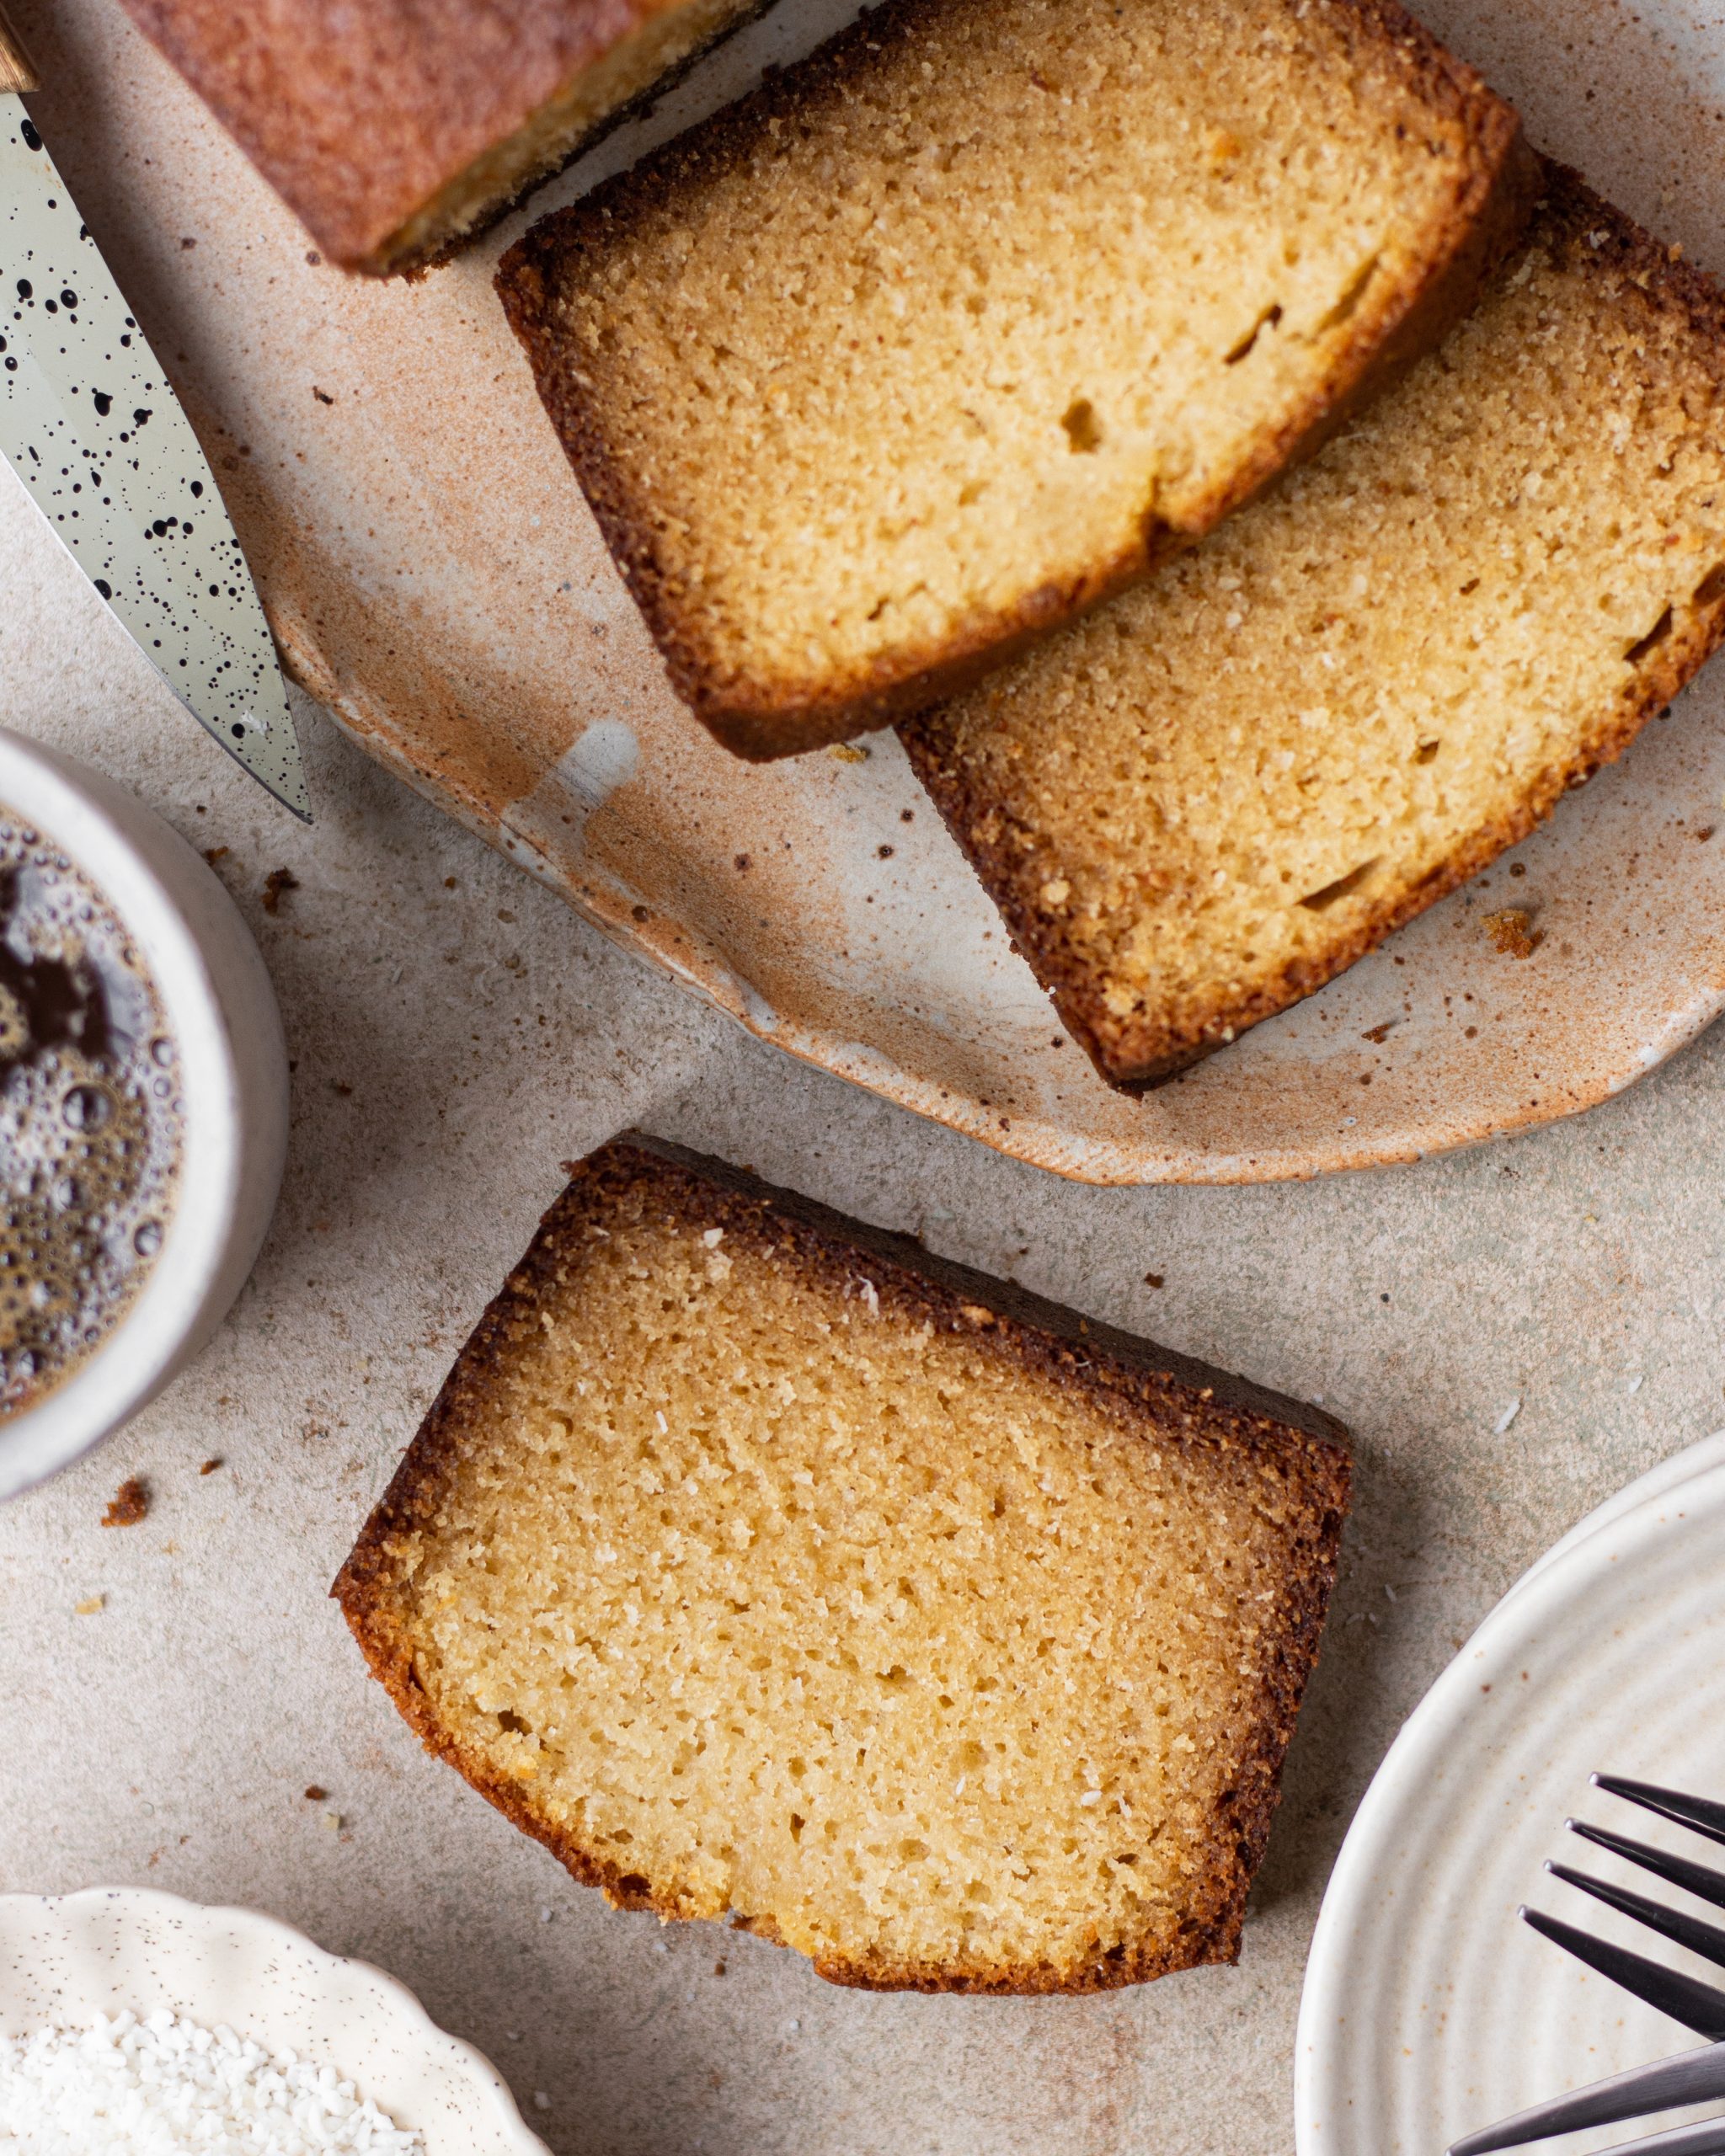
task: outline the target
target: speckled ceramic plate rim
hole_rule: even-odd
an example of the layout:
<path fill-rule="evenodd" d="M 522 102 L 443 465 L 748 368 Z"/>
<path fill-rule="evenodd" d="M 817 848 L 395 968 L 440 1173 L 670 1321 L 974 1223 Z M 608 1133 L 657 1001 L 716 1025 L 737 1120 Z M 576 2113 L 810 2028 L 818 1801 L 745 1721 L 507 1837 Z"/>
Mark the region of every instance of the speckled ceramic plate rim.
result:
<path fill-rule="evenodd" d="M 429 2156 L 550 2156 L 543 2142 L 526 2127 L 501 2076 L 478 2049 L 441 2030 L 401 1981 L 363 1961 L 332 1955 L 281 1920 L 239 1908 L 205 1906 L 151 1889 L 92 1888 L 63 1897 L 0 1895 L 0 2028 L 14 2036 L 57 2019 L 44 1997 L 43 1962 L 57 1952 L 67 1959 L 67 1980 L 52 1993 L 79 2026 L 126 2004 L 142 2017 L 165 2002 L 206 2026 L 227 2025 L 275 2052 L 291 2050 L 314 2062 L 328 2061 L 399 2124 L 422 2132 Z M 116 1997 L 116 1988 L 133 1984 L 131 1968 L 143 1961 L 158 1962 L 162 1995 Z M 343 2037 L 334 2043 L 312 2024 L 309 2005 L 292 1998 L 295 1985 L 307 1985 L 318 2009 L 338 2018 Z M 387 2040 L 387 2066 L 360 2068 L 352 2063 L 363 2039 Z M 237 1962 L 227 1980 L 211 1983 L 211 1964 L 226 1951 Z M 100 1974 L 104 1961 L 123 1967 L 117 1979 Z M 19 1998 L 34 1983 L 35 1998 Z"/>
<path fill-rule="evenodd" d="M 1711 986 L 1668 1014 L 1657 1034 L 1621 1059 L 1570 1080 L 1570 1098 L 1558 1109 L 1539 1104 L 1461 1114 L 1351 1144 L 1339 1130 L 1327 1143 L 1215 1154 L 1174 1144 L 1165 1150 L 1076 1136 L 1071 1125 L 1019 1110 L 1007 1125 L 991 1104 L 959 1097 L 937 1080 L 907 1069 L 884 1051 L 781 1014 L 714 947 L 656 915 L 643 927 L 639 893 L 611 879 L 599 862 L 590 862 L 579 888 L 503 814 L 422 771 L 394 740 L 389 717 L 343 693 L 289 621 L 273 621 L 288 670 L 365 751 L 422 796 L 554 890 L 611 941 L 655 967 L 725 1013 L 761 1041 L 1007 1155 L 1074 1180 L 1105 1187 L 1188 1182 L 1219 1186 L 1313 1179 L 1324 1174 L 1405 1164 L 1487 1143 L 1584 1113 L 1627 1089 L 1706 1031 L 1725 1011 L 1725 985 Z"/>
<path fill-rule="evenodd" d="M 1725 1493 L 1725 1433 L 1717 1433 L 1654 1469 L 1586 1516 L 1509 1589 L 1446 1667 L 1399 1732 L 1355 1812 L 1327 1887 L 1307 1961 L 1295 2040 L 1295 2098 L 1296 2156 L 1353 2156 L 1360 2144 L 1338 2121 L 1357 2128 L 1351 2086 L 1397 2031 L 1377 2028 L 1372 2000 L 1362 2000 L 1354 1942 L 1386 1923 L 1386 1882 L 1413 1876 L 1435 1835 L 1418 1847 L 1401 1832 L 1403 1807 L 1434 1779 L 1479 1710 L 1480 1693 L 1525 1658 L 1530 1644 L 1603 1578 L 1632 1577 L 1637 1557 L 1655 1551 L 1676 1528 L 1696 1533 L 1696 1514 L 1707 1514 L 1717 1529 Z M 1586 1793 L 1576 1787 L 1555 1796 L 1548 1828 L 1561 1831 L 1565 1808 Z M 1578 2066 L 1576 2086 L 1634 2061 Z M 1456 1793 L 1471 1807 L 1502 1793 L 1470 1783 Z M 1465 1900 L 1472 1882 L 1456 1881 L 1455 1892 Z M 1669 2035 L 1672 2025 L 1651 2017 Z"/>

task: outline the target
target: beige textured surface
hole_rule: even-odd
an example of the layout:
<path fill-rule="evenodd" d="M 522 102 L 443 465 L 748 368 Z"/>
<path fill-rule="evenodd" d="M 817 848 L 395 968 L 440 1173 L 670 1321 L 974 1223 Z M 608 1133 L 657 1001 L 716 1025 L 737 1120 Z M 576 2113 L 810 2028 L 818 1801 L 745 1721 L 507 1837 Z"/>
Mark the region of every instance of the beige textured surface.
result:
<path fill-rule="evenodd" d="M 1714 1166 L 1725 1132 L 1725 1037 L 1715 1035 L 1591 1117 L 1455 1159 L 1302 1186 L 1096 1192 L 1012 1162 L 781 1058 L 617 953 L 547 894 L 383 777 L 315 718 L 306 730 L 318 828 L 294 828 L 171 706 L 0 474 L 0 679 L 7 720 L 109 763 L 222 860 L 280 988 L 296 1070 L 295 1131 L 283 1206 L 252 1286 L 203 1360 L 139 1424 L 67 1476 L 0 1514 L 0 1891 L 134 1882 L 262 1907 L 400 1973 L 441 2020 L 496 2057 L 558 2156 L 1287 2156 L 1295 2000 L 1318 1894 L 1350 1809 L 1400 1720 L 1509 1578 L 1590 1502 L 1725 1418 L 1725 1251 Z M 733 1156 L 949 1252 L 1336 1408 L 1357 1430 L 1361 1475 L 1327 1647 L 1290 1763 L 1289 1795 L 1247 1924 L 1242 1965 L 1093 2000 L 875 1999 L 825 1988 L 797 1957 L 747 1939 L 611 1913 L 415 1747 L 356 1654 L 324 1589 L 455 1350 L 560 1182 L 557 1164 L 633 1118 Z M 97 1524 L 120 1480 L 136 1471 L 154 1486 L 151 1517 L 127 1531 Z M 285 864 L 301 879 L 273 921 L 259 906 L 264 875 Z"/>
<path fill-rule="evenodd" d="M 0 1890 L 130 1881 L 261 1906 L 397 1971 L 444 2021 L 496 2056 L 559 2156 L 1287 2156 L 1294 2002 L 1318 1894 L 1350 1808 L 1401 1718 L 1509 1577 L 1592 1501 L 1725 1419 L 1725 1248 L 1715 1167 L 1725 1129 L 1725 1038 L 1712 1037 L 1589 1118 L 1455 1160 L 1300 1187 L 1097 1192 L 1055 1181 L 786 1061 L 620 956 L 559 903 L 383 778 L 318 720 L 306 733 L 319 828 L 296 830 L 175 711 L 0 474 L 0 716 L 75 751 L 98 754 L 222 861 L 279 983 L 297 1066 L 295 1138 L 283 1207 L 251 1288 L 203 1361 L 139 1424 L 77 1470 L 0 1514 Z M 1321 1393 L 1357 1429 L 1362 1474 L 1329 1644 L 1290 1764 L 1289 1797 L 1248 1924 L 1242 1966 L 1093 2001 L 879 1999 L 830 1991 L 793 1957 L 756 1943 L 611 1913 L 418 1750 L 368 1679 L 323 1589 L 455 1349 L 560 1181 L 556 1165 L 633 1118 L 737 1158 L 953 1253 L 1297 1393 Z M 1700 8 L 1619 12 L 1594 0 L 1448 0 L 1426 13 L 1523 103 L 1536 139 L 1585 152 L 1597 181 L 1716 268 L 1725 264 L 1725 121 L 1696 97 L 1668 21 L 1693 24 Z M 125 1532 L 97 1526 L 120 1478 L 137 1470 L 156 1486 L 152 1517 Z M 263 876 L 284 864 L 302 880 L 273 921 L 258 905 Z M 83 83 L 99 115 L 135 90 Z"/>
<path fill-rule="evenodd" d="M 1710 680 L 1523 848 L 1519 902 L 1535 907 L 1545 944 L 1532 964 L 1494 954 L 1479 920 L 1501 897 L 1464 890 L 1318 996 L 1144 1102 L 1116 1097 L 1082 1064 L 890 742 L 857 765 L 820 755 L 750 770 L 710 743 L 676 700 L 569 473 L 489 286 L 493 258 L 521 220 L 420 286 L 379 287 L 310 264 L 293 220 L 108 0 L 24 0 L 24 19 L 50 84 L 35 107 L 65 173 L 209 443 L 275 622 L 303 676 L 372 750 L 542 874 L 613 936 L 695 985 L 764 1037 L 1019 1156 L 1103 1181 L 1256 1178 L 1399 1157 L 1543 1121 L 1603 1097 L 1687 1038 L 1725 1002 L 1725 950 L 1710 921 L 1725 905 L 1725 846 L 1696 848 L 1690 835 L 1725 793 L 1724 673 Z M 1628 211 L 1725 267 L 1724 129 L 1694 87 L 1725 72 L 1710 0 L 1663 0 L 1636 19 L 1595 0 L 1445 0 L 1432 26 L 1528 99 L 1540 144 L 1589 167 Z M 714 64 L 720 82 L 795 35 L 805 45 L 851 10 L 852 0 L 798 0 L 729 44 Z M 547 208 L 642 145 L 631 130 L 535 200 Z M 713 93 L 706 72 L 669 97 L 649 131 L 665 131 Z"/>

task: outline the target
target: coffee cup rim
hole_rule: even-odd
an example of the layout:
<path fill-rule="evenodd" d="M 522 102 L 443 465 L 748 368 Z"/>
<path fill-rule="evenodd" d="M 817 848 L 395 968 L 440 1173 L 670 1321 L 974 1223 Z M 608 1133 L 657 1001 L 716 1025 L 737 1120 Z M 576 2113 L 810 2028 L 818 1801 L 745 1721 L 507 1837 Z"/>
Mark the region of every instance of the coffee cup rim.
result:
<path fill-rule="evenodd" d="M 138 1292 L 103 1342 L 37 1401 L 0 1424 L 0 1499 L 30 1486 L 87 1452 L 146 1406 L 201 1346 L 243 1284 L 275 1203 L 286 1139 L 287 1071 L 279 1012 L 258 948 L 213 869 L 158 815 L 102 773 L 9 729 L 0 727 L 0 806 L 58 846 L 112 906 L 151 976 L 177 1052 L 184 1105 L 179 1180 L 160 1247 Z"/>

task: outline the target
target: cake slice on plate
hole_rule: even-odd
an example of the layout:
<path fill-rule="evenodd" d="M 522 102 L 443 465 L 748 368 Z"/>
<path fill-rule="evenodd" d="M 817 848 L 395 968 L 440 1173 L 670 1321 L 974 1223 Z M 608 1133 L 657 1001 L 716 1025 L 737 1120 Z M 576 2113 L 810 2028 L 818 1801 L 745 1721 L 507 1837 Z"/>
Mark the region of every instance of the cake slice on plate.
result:
<path fill-rule="evenodd" d="M 1528 245 L 1445 343 L 1306 467 L 1186 557 L 978 689 L 902 729 L 912 761 L 1071 1031 L 1116 1086 L 1154 1084 L 1317 988 L 1530 830 L 1677 694 L 1725 635 L 1725 302 L 1717 286 L 1555 166 Z M 1510 947 L 1534 951 L 1537 926 L 1507 922 Z"/>
<path fill-rule="evenodd" d="M 1375 375 L 1436 339 L 1526 214 L 1531 169 L 1512 112 L 1389 0 L 889 0 L 808 60 L 531 232 L 505 257 L 498 286 L 569 456 L 683 698 L 729 747 L 755 759 L 801 751 L 921 707 L 1141 575 L 1151 562 L 1205 531 L 1316 440 Z"/>
<path fill-rule="evenodd" d="M 830 1980 L 872 1988 L 982 1992 L 1092 1991 L 1232 1957 L 1332 1579 L 1350 1467 L 1332 1418 L 1166 1353 L 674 1145 L 631 1135 L 585 1160 L 465 1350 L 334 1588 L 371 1668 L 428 1747 L 619 1906 L 733 1921 L 807 1954 Z"/>
<path fill-rule="evenodd" d="M 121 0 L 130 15 L 201 96 L 304 224 L 325 257 L 349 270 L 377 275 L 414 272 L 448 254 L 658 91 L 731 29 L 762 10 L 766 0 Z"/>

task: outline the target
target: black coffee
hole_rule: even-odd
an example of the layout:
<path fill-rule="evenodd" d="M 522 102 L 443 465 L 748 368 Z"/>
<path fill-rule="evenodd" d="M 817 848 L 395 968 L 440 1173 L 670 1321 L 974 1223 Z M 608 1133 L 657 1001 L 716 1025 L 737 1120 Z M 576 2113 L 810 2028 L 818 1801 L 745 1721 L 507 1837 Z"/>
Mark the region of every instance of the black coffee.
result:
<path fill-rule="evenodd" d="M 18 817 L 0 807 L 0 1420 L 16 1414 L 67 1377 L 103 1341 L 136 1295 L 163 1240 L 179 1176 L 184 1115 L 179 1058 L 153 983 L 116 915 L 91 882 Z"/>

